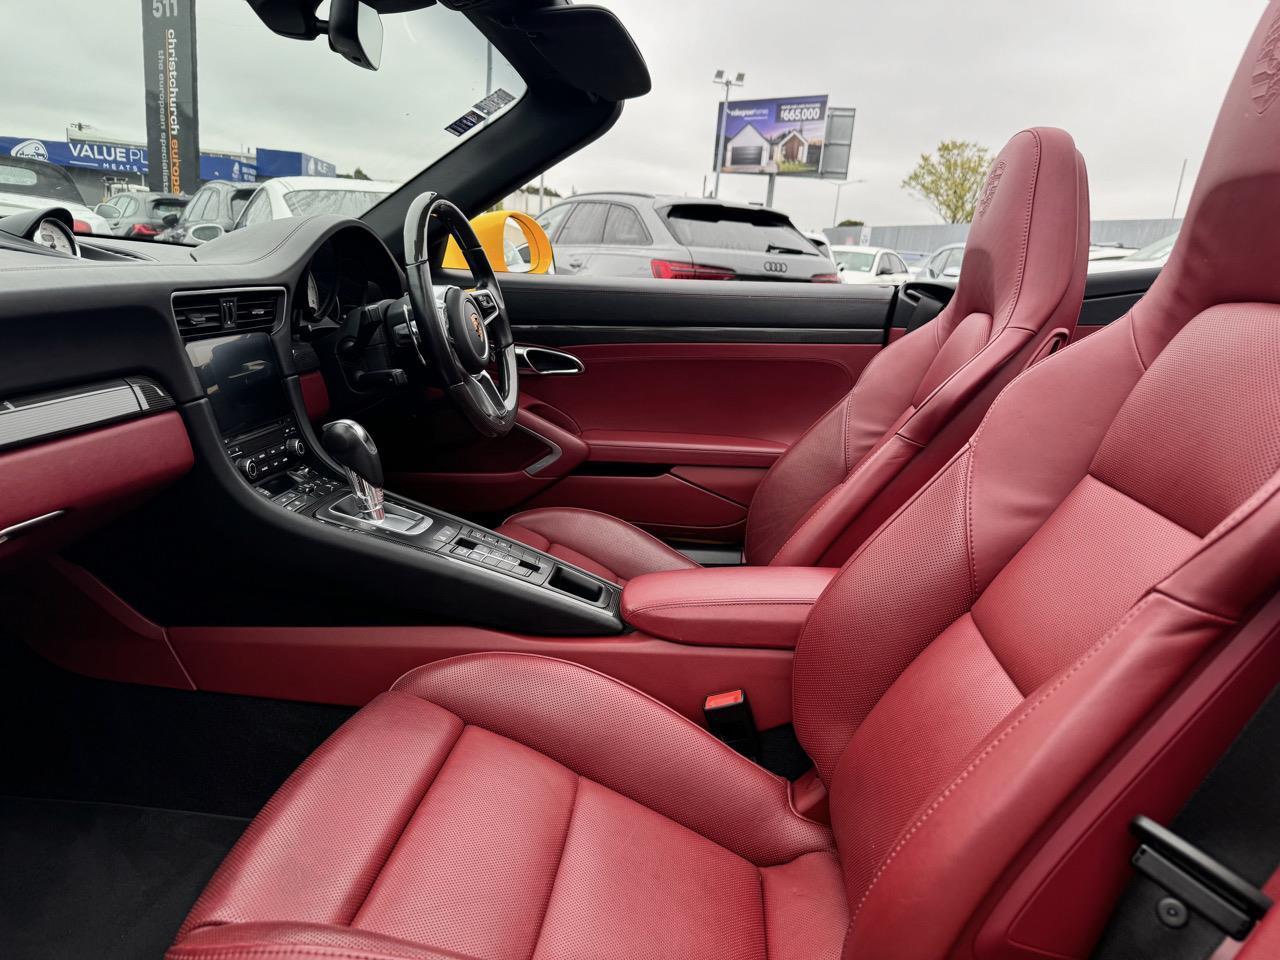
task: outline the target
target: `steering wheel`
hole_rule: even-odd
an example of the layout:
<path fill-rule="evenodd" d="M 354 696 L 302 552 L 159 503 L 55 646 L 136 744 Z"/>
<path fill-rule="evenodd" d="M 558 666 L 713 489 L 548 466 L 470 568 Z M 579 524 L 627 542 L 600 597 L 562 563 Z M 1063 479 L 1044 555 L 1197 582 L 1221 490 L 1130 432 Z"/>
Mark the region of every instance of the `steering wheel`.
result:
<path fill-rule="evenodd" d="M 422 362 L 437 374 L 449 395 L 477 431 L 488 437 L 505 436 L 514 426 L 518 401 L 518 374 L 513 335 L 496 276 L 468 219 L 453 203 L 433 192 L 424 192 L 412 201 L 406 216 L 404 231 L 405 267 L 417 341 L 425 346 Z M 473 276 L 473 286 L 466 288 L 453 285 L 434 286 L 426 253 L 427 235 L 433 218 L 444 224 L 458 243 Z"/>

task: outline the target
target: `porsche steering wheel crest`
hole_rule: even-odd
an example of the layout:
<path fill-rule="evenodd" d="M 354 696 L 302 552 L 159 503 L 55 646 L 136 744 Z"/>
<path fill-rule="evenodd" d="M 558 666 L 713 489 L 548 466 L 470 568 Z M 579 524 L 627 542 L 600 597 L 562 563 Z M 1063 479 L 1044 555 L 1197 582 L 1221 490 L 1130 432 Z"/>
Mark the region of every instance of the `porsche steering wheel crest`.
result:
<path fill-rule="evenodd" d="M 412 201 L 404 225 L 405 266 L 417 338 L 424 346 L 424 363 L 434 370 L 450 396 L 479 433 L 491 437 L 506 435 L 514 426 L 518 401 L 518 376 L 513 336 L 496 276 L 467 218 L 452 202 L 432 192 L 425 192 Z M 474 279 L 467 289 L 456 285 L 434 286 L 427 251 L 432 226 L 438 224 L 450 233 L 459 244 Z M 439 228 L 431 240 L 442 240 Z"/>

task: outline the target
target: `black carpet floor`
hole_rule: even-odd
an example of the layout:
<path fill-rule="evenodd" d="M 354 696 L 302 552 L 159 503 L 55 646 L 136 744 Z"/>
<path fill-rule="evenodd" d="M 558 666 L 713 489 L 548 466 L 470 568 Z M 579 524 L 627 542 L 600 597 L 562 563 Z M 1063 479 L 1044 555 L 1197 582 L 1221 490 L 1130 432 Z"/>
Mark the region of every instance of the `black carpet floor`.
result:
<path fill-rule="evenodd" d="M 351 711 L 346 708 L 161 689 L 89 679 L 60 670 L 0 634 L 0 675 L 5 678 L 5 696 L 0 698 L 0 956 L 0 960 L 159 960 L 205 883 L 249 822 L 283 780 Z"/>
<path fill-rule="evenodd" d="M 101 960 L 159 960 L 208 878 L 248 824 L 243 818 L 93 802 L 0 797 L 0 952 L 10 960 L 60 960 L 92 957 Z"/>

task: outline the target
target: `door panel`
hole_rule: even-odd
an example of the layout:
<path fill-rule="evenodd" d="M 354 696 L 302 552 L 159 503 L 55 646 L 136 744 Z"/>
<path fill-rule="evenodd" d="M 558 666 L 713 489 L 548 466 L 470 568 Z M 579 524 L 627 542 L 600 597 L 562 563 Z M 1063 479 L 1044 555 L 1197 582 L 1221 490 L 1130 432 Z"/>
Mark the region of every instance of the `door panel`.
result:
<path fill-rule="evenodd" d="M 763 475 L 790 444 L 851 388 L 885 342 L 893 292 L 884 288 L 802 284 L 514 277 L 501 281 L 518 344 L 550 346 L 577 357 L 584 369 L 575 375 L 522 374 L 520 428 L 504 441 L 489 442 L 484 460 L 438 447 L 412 469 L 392 474 L 388 485 L 447 508 L 483 514 L 492 521 L 524 507 L 569 506 L 608 512 L 670 539 L 733 544 L 741 541 L 747 508 Z M 519 456 L 503 457 L 493 452 L 509 448 Z M 477 469 L 478 462 L 491 462 L 495 469 Z"/>
<path fill-rule="evenodd" d="M 788 444 L 851 388 L 880 346 L 856 344 L 620 343 L 559 347 L 582 361 L 586 369 L 577 376 L 525 377 L 521 391 L 567 416 L 587 438 L 599 431 L 602 440 L 626 441 L 626 434 L 691 434 Z"/>

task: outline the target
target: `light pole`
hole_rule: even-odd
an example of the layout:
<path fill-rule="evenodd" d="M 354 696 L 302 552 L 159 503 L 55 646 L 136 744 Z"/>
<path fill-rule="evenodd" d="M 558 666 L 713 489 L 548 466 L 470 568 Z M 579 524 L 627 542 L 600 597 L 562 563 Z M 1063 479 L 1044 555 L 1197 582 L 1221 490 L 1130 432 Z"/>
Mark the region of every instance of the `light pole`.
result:
<path fill-rule="evenodd" d="M 861 183 L 866 183 L 865 179 L 860 178 L 838 182 L 826 181 L 836 187 L 836 192 L 835 203 L 833 211 L 833 221 L 832 226 L 836 226 L 840 220 L 838 216 L 841 192 L 844 186 Z"/>
<path fill-rule="evenodd" d="M 731 89 L 736 86 L 743 86 L 745 81 L 745 74 L 740 72 L 732 77 L 723 70 L 717 70 L 713 79 L 714 83 L 724 86 L 724 97 L 717 137 L 716 155 L 714 168 L 715 176 L 712 196 L 718 198 L 721 168 L 724 160 L 724 139 L 727 117 L 727 110 Z"/>

